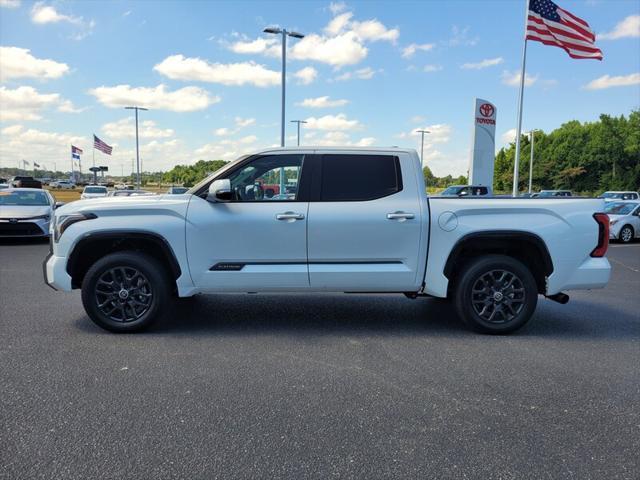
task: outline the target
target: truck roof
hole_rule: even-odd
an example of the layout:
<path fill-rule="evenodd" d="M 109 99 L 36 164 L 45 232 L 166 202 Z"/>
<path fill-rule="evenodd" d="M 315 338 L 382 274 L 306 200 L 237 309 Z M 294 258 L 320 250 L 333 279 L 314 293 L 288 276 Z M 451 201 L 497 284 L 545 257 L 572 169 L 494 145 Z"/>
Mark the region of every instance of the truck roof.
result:
<path fill-rule="evenodd" d="M 413 148 L 403 148 L 394 146 L 386 147 L 369 147 L 347 146 L 322 146 L 304 145 L 306 146 L 280 147 L 266 148 L 254 152 L 254 154 L 272 152 L 289 152 L 308 151 L 312 150 L 322 152 L 350 151 L 357 152 L 381 152 L 388 153 L 392 152 L 399 153 L 413 153 L 417 151 Z"/>

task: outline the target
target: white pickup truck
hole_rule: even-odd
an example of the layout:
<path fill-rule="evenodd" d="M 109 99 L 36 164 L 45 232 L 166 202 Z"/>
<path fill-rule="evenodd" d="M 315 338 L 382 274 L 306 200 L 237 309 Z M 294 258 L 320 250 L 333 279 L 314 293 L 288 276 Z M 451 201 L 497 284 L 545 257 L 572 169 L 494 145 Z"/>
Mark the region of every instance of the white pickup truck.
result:
<path fill-rule="evenodd" d="M 460 318 L 473 329 L 487 333 L 508 333 L 524 325 L 533 314 L 540 294 L 564 304 L 569 299 L 563 290 L 603 288 L 608 282 L 611 268 L 605 256 L 608 245 L 609 218 L 602 212 L 605 200 L 577 198 L 531 199 L 478 197 L 427 197 L 418 154 L 413 149 L 385 148 L 298 148 L 271 149 L 245 156 L 214 173 L 184 194 L 85 200 L 70 203 L 58 209 L 52 222 L 51 251 L 44 263 L 45 282 L 53 288 L 66 291 L 81 287 L 83 304 L 91 320 L 114 333 L 144 329 L 165 312 L 172 296 L 187 297 L 202 293 L 241 292 L 340 292 L 399 293 L 411 298 L 423 296 L 450 298 Z"/>

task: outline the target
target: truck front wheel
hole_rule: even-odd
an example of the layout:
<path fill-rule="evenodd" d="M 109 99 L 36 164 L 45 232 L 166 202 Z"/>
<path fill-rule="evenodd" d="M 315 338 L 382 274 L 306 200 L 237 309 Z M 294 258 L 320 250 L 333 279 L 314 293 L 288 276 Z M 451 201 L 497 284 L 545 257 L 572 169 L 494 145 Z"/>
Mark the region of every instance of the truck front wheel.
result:
<path fill-rule="evenodd" d="M 168 301 L 171 297 L 170 285 L 164 270 L 157 260 L 143 253 L 128 251 L 112 253 L 102 258 L 90 267 L 82 281 L 82 302 L 87 313 L 93 322 L 104 329 L 117 333 L 140 331 L 153 323 L 166 309 Z"/>
<path fill-rule="evenodd" d="M 512 332 L 520 328 L 529 320 L 536 308 L 538 293 L 535 279 L 527 267 L 519 261 L 511 257 L 500 255 L 488 255 L 473 260 L 465 265 L 455 281 L 453 296 L 454 305 L 457 313 L 464 323 L 474 330 L 482 333 L 503 334 Z"/>

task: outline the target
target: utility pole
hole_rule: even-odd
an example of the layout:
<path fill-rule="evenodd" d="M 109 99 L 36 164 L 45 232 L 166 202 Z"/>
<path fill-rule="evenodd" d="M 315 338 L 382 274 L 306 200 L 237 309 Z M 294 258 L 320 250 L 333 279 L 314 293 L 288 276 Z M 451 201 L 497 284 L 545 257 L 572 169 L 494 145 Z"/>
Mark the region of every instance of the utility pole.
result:
<path fill-rule="evenodd" d="M 138 120 L 138 111 L 140 110 L 144 111 L 148 111 L 148 109 L 143 107 L 135 106 L 128 106 L 124 108 L 134 110 L 135 110 L 135 119 L 136 141 L 136 147 L 137 169 L 137 178 L 136 182 L 137 184 L 137 188 L 140 188 L 140 184 L 141 180 L 140 175 L 139 149 L 139 143 Z"/>
<path fill-rule="evenodd" d="M 417 133 L 421 133 L 421 157 L 420 155 L 421 163 L 421 168 L 424 168 L 424 139 L 425 133 L 427 134 L 432 132 L 422 129 L 420 130 L 416 130 Z"/>
<path fill-rule="evenodd" d="M 263 30 L 264 33 L 279 34 L 282 36 L 282 59 L 281 82 L 281 147 L 285 147 L 285 110 L 286 88 L 286 37 L 288 36 L 299 39 L 304 38 L 304 35 L 297 32 L 293 32 L 274 27 L 270 27 Z"/>
<path fill-rule="evenodd" d="M 307 122 L 303 120 L 292 120 L 291 123 L 296 123 L 297 125 L 297 146 L 300 146 L 300 124 L 306 124 Z"/>

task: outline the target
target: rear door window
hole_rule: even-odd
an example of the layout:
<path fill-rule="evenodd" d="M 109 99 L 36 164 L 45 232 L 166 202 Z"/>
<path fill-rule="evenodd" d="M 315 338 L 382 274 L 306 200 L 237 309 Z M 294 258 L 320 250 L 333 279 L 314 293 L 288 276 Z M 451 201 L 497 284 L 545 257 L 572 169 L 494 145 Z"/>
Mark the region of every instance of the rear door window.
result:
<path fill-rule="evenodd" d="M 332 155 L 322 155 L 321 165 L 322 173 L 320 196 L 321 201 L 333 202 L 342 201 L 368 201 L 392 195 L 402 190 L 402 180 L 399 159 L 392 155 L 374 155 L 358 154 Z"/>

